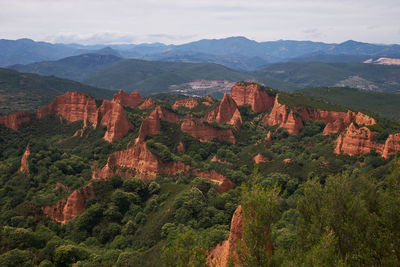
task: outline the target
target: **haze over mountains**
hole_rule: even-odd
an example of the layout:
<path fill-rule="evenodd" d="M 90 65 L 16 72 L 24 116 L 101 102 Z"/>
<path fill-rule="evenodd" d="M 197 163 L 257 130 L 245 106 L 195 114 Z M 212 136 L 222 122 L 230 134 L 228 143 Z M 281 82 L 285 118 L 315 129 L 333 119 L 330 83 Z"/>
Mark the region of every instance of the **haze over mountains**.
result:
<path fill-rule="evenodd" d="M 259 69 L 273 63 L 295 60 L 304 60 L 301 58 L 319 55 L 328 55 L 340 61 L 347 60 L 343 55 L 359 56 L 360 63 L 364 58 L 400 55 L 400 45 L 384 45 L 363 43 L 354 41 L 348 41 L 338 44 L 331 44 L 319 42 L 282 40 L 276 41 L 258 42 L 242 37 L 232 37 L 221 39 L 205 39 L 180 45 L 166 45 L 161 43 L 145 44 L 110 45 L 108 49 L 105 45 L 86 46 L 75 44 L 52 44 L 44 42 L 35 42 L 29 39 L 9 40 L 0 40 L 0 66 L 5 66 L 17 64 L 26 64 L 34 62 L 54 60 L 76 55 L 88 53 L 95 53 L 119 55 L 125 58 L 131 58 L 147 60 L 191 62 L 208 62 L 222 64 L 233 69 L 244 71 L 251 71 Z"/>

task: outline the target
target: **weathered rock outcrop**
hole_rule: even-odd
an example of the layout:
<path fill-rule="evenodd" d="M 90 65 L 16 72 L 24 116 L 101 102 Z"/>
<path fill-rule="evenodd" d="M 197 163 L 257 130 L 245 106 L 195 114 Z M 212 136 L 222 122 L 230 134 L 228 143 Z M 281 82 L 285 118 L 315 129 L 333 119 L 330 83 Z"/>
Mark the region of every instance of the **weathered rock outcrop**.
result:
<path fill-rule="evenodd" d="M 205 115 L 202 119 L 208 122 L 212 122 L 214 121 L 218 123 L 219 124 L 224 124 L 226 123 L 234 126 L 234 128 L 238 128 L 242 123 L 242 118 L 239 111 L 236 103 L 233 98 L 225 93 L 223 98 L 221 101 L 219 106 Z"/>
<path fill-rule="evenodd" d="M 195 107 L 199 105 L 199 100 L 195 98 L 191 97 L 190 97 L 188 98 L 187 98 L 175 101 L 173 105 L 172 106 L 173 109 L 176 109 L 180 107 L 181 106 L 183 106 L 189 109 L 193 109 Z"/>
<path fill-rule="evenodd" d="M 382 155 L 384 158 L 388 158 L 393 154 L 400 152 L 400 133 L 395 133 L 397 134 L 390 134 L 385 143 Z"/>
<path fill-rule="evenodd" d="M 389 135 L 384 144 L 377 143 L 372 139 L 377 133 L 373 132 L 366 127 L 357 128 L 352 122 L 349 127 L 342 133 L 338 137 L 336 141 L 335 153 L 339 154 L 343 153 L 352 156 L 360 154 L 364 154 L 369 153 L 373 149 L 380 154 L 385 158 L 389 158 L 393 154 L 400 152 L 400 133 L 392 134 Z"/>
<path fill-rule="evenodd" d="M 28 159 L 30 155 L 30 148 L 29 144 L 28 144 L 24 153 L 21 159 L 21 165 L 19 171 L 20 172 L 24 172 L 28 174 L 29 174 L 29 164 Z"/>
<path fill-rule="evenodd" d="M 136 107 L 140 105 L 143 101 L 143 100 L 138 91 L 133 92 L 130 94 L 127 93 L 122 90 L 119 90 L 118 93 L 114 94 L 113 101 L 122 104 L 120 105 L 125 105 L 133 107 Z"/>
<path fill-rule="evenodd" d="M 116 152 L 109 157 L 106 166 L 101 169 L 95 170 L 92 175 L 92 179 L 101 179 L 113 176 L 113 175 L 118 174 L 124 177 L 130 177 L 135 176 L 145 180 L 153 179 L 156 178 L 157 174 L 165 174 L 174 175 L 183 172 L 189 168 L 188 166 L 181 162 L 163 162 L 147 148 L 146 142 L 142 142 L 131 147 L 125 150 Z"/>
<path fill-rule="evenodd" d="M 266 157 L 259 153 L 257 155 L 253 157 L 253 161 L 257 164 L 268 162 L 270 161 L 270 159 Z"/>
<path fill-rule="evenodd" d="M 235 251 L 234 247 L 236 242 L 241 239 L 243 231 L 243 227 L 242 223 L 243 219 L 242 210 L 241 206 L 238 206 L 233 215 L 231 222 L 231 226 L 229 238 L 221 244 L 219 244 L 208 252 L 207 263 L 208 261 L 209 266 L 226 267 L 228 262 L 228 258 L 234 255 Z"/>
<path fill-rule="evenodd" d="M 218 128 L 193 120 L 185 120 L 181 125 L 181 130 L 186 133 L 198 139 L 202 142 L 205 142 L 213 140 L 224 141 L 228 141 L 232 143 L 236 142 L 235 138 L 231 129 Z"/>
<path fill-rule="evenodd" d="M 380 144 L 374 143 L 372 138 L 376 134 L 366 127 L 357 128 L 352 122 L 349 127 L 342 133 L 337 137 L 336 144 L 335 153 L 339 154 L 344 153 L 353 156 L 353 155 L 364 154 L 369 153 L 373 148 L 378 153 L 383 154 L 384 145 Z"/>
<path fill-rule="evenodd" d="M 289 109 L 286 105 L 280 104 L 278 100 L 278 96 L 276 96 L 274 104 L 270 114 L 266 114 L 262 122 L 264 125 L 267 124 L 271 126 L 275 125 L 279 125 L 279 127 L 286 129 L 289 133 L 294 134 L 298 134 L 301 129 L 303 128 L 303 124 L 302 119 L 298 116 L 294 114 L 293 110 Z"/>
<path fill-rule="evenodd" d="M 48 106 L 37 109 L 37 117 L 41 118 L 49 114 L 55 114 L 59 115 L 63 118 L 70 122 L 82 120 L 84 121 L 84 126 L 88 126 L 88 121 L 94 125 L 97 125 L 98 119 L 98 114 L 95 99 L 86 93 L 74 92 L 68 92 L 60 96 L 57 96 Z"/>
<path fill-rule="evenodd" d="M 145 99 L 143 103 L 138 106 L 138 108 L 142 110 L 145 109 L 150 109 L 155 107 L 155 103 L 152 98 L 147 98 L 149 99 Z"/>
<path fill-rule="evenodd" d="M 303 127 L 303 120 L 323 121 L 326 125 L 323 131 L 324 136 L 334 133 L 344 130 L 353 121 L 360 125 L 371 125 L 376 124 L 376 120 L 360 112 L 356 113 L 352 111 L 344 112 L 320 110 L 311 108 L 297 107 L 293 107 L 291 108 L 279 102 L 278 94 L 275 99 L 274 105 L 270 113 L 265 115 L 262 122 L 264 125 L 267 124 L 271 126 L 276 125 L 287 130 L 290 134 L 298 134 Z"/>
<path fill-rule="evenodd" d="M 85 205 L 87 200 L 94 197 L 95 195 L 92 184 L 88 184 L 88 185 L 82 188 L 73 191 L 67 199 L 60 200 L 60 201 L 53 205 L 46 206 L 42 207 L 42 211 L 45 215 L 54 220 L 61 223 L 65 223 L 79 215 L 83 213 L 85 209 Z"/>
<path fill-rule="evenodd" d="M 165 119 L 172 122 L 178 122 L 181 120 L 187 118 L 184 116 L 182 116 L 167 110 L 167 109 L 160 107 L 162 106 L 157 106 L 148 117 L 145 118 L 142 123 L 139 130 L 139 135 L 137 139 L 136 138 L 136 143 L 144 141 L 147 135 L 150 135 L 159 134 L 161 125 L 160 123 L 160 119 Z"/>
<path fill-rule="evenodd" d="M 231 180 L 219 173 L 214 170 L 203 171 L 195 170 L 193 174 L 199 177 L 207 178 L 208 179 L 214 183 L 218 184 L 218 188 L 217 191 L 218 193 L 222 193 L 226 192 L 230 190 L 234 187 L 234 183 Z"/>
<path fill-rule="evenodd" d="M 118 103 L 112 101 L 104 100 L 102 104 L 99 109 L 99 121 L 100 125 L 103 125 L 107 127 L 106 134 L 105 132 L 104 138 L 106 141 L 111 142 L 118 140 L 125 136 L 128 132 L 133 126 L 126 118 L 124 114 L 124 110 L 122 105 Z"/>
<path fill-rule="evenodd" d="M 116 101 L 103 100 L 102 105 L 98 108 L 97 108 L 95 99 L 88 94 L 77 92 L 68 92 L 63 95 L 56 97 L 52 103 L 47 106 L 37 110 L 37 114 L 38 118 L 41 118 L 48 114 L 56 114 L 71 122 L 83 120 L 85 127 L 89 126 L 89 122 L 95 129 L 99 125 L 103 125 L 107 127 L 107 130 L 104 139 L 110 142 L 112 142 L 121 138 L 127 134 L 127 133 L 133 126 L 126 118 L 124 114 L 123 106 Z"/>
<path fill-rule="evenodd" d="M 222 141 L 226 140 L 234 143 L 235 140 L 231 129 L 222 129 L 203 124 L 202 121 L 211 122 L 215 122 L 218 124 L 230 124 L 238 128 L 242 122 L 242 118 L 235 102 L 231 97 L 225 94 L 225 95 L 218 107 L 211 111 L 202 118 L 196 118 L 189 114 L 187 115 L 180 115 L 160 106 L 156 107 L 150 115 L 143 120 L 139 130 L 139 135 L 135 142 L 138 143 L 143 142 L 148 135 L 159 134 L 161 125 L 160 120 L 163 119 L 173 122 L 184 121 L 181 125 L 181 130 L 202 141 L 209 141 L 215 139 Z M 187 103 L 191 103 L 191 101 L 187 102 L 179 102 L 177 106 Z"/>
<path fill-rule="evenodd" d="M 24 123 L 31 121 L 35 116 L 34 114 L 27 112 L 17 112 L 8 115 L 2 116 L 0 116 L 0 125 L 3 125 L 16 131 L 18 131 L 21 125 Z"/>
<path fill-rule="evenodd" d="M 267 111 L 268 109 L 273 107 L 275 98 L 272 94 L 268 94 L 265 90 L 263 90 L 261 86 L 257 84 L 252 84 L 236 83 L 231 89 L 231 95 L 233 99 L 234 99 L 238 106 L 242 106 L 243 105 L 248 104 L 252 107 L 252 111 L 259 112 Z"/>
<path fill-rule="evenodd" d="M 177 152 L 182 154 L 185 153 L 185 147 L 182 141 L 180 142 L 179 143 L 177 147 Z"/>

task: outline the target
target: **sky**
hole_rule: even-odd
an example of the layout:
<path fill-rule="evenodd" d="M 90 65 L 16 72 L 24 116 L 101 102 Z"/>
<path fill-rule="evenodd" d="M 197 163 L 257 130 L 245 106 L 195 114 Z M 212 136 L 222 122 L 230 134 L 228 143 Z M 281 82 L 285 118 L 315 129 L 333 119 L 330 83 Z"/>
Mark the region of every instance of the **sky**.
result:
<path fill-rule="evenodd" d="M 159 42 L 170 44 L 179 44 L 202 39 L 223 38 L 233 36 L 243 36 L 257 41 L 292 40 L 306 40 L 339 43 L 350 39 L 363 42 L 392 44 L 400 42 L 400 0 L 246 0 L 115 0 L 0 0 L 0 39 L 9 39 L 30 38 L 34 40 L 63 43 L 100 44 Z"/>

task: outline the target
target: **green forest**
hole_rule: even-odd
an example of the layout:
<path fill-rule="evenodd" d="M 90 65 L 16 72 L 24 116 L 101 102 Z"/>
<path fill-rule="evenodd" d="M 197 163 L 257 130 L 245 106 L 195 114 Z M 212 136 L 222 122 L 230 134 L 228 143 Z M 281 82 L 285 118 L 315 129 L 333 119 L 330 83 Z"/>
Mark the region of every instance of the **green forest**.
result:
<path fill-rule="evenodd" d="M 241 241 L 237 242 L 229 261 L 229 266 L 396 266 L 400 264 L 400 164 L 397 156 L 386 159 L 374 151 L 368 154 L 352 156 L 334 154 L 334 141 L 338 135 L 323 136 L 324 122 L 306 121 L 298 136 L 276 126 L 262 126 L 261 121 L 266 112 L 254 113 L 248 104 L 239 108 L 244 123 L 234 131 L 236 143 L 211 141 L 201 142 L 180 130 L 180 124 L 162 120 L 160 134 L 147 136 L 147 148 L 164 162 L 179 161 L 204 171 L 215 170 L 232 180 L 236 186 L 231 190 L 221 194 L 217 192 L 217 185 L 208 180 L 189 173 L 172 176 L 159 174 L 154 180 L 145 181 L 135 177 L 122 179 L 119 174 L 103 180 L 91 180 L 92 170 L 105 165 L 110 154 L 124 149 L 138 136 L 140 124 L 151 111 L 125 107 L 125 115 L 135 127 L 122 139 L 112 144 L 102 140 L 106 128 L 86 127 L 82 136 L 73 136 L 83 126 L 81 121 L 71 123 L 51 115 L 24 124 L 18 132 L 0 125 L 0 266 L 207 266 L 207 251 L 229 238 L 232 215 L 240 204 L 243 210 L 243 232 Z M 96 195 L 86 201 L 84 213 L 63 224 L 51 220 L 42 213 L 41 207 L 53 204 L 90 182 Z M 299 94 L 279 94 L 289 107 L 301 102 L 314 107 L 343 111 L 343 107 L 315 100 Z M 191 114 L 199 117 L 217 106 L 200 105 L 194 110 L 182 108 L 173 111 L 171 105 L 176 96 L 163 95 L 156 103 L 178 114 Z M 29 144 L 29 173 L 18 172 L 22 155 Z M 253 158 L 258 153 L 269 160 L 255 165 Z M 179 152 L 177 148 L 180 142 L 184 143 L 185 153 Z M 271 142 L 261 141 L 271 132 Z"/>

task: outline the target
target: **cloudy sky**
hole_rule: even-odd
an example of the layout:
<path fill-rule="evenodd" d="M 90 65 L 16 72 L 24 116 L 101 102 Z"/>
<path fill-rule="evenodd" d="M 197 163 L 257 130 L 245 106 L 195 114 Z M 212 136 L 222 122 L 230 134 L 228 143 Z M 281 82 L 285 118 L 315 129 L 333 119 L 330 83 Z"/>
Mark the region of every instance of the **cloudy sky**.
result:
<path fill-rule="evenodd" d="M 232 36 L 244 36 L 257 41 L 268 41 L 281 39 L 323 41 L 336 43 L 351 39 L 359 41 L 378 43 L 400 43 L 400 0 L 246 0 L 48 0 L 0 0 L 0 38 L 7 39 L 30 38 L 35 40 L 55 42 L 93 44 L 160 42 L 176 44 L 206 38 L 220 38 Z"/>

